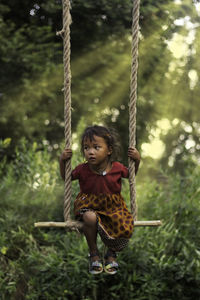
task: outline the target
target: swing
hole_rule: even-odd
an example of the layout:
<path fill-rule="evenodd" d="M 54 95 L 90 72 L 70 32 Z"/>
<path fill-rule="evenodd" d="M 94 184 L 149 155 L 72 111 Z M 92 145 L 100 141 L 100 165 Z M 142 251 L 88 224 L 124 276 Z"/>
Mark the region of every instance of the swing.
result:
<path fill-rule="evenodd" d="M 62 0 L 63 10 L 63 29 L 56 34 L 63 36 L 63 52 L 64 74 L 64 99 L 65 105 L 64 109 L 65 127 L 65 148 L 71 148 L 71 80 L 70 57 L 70 26 L 71 22 L 70 7 L 70 0 Z M 130 92 L 129 115 L 129 147 L 135 147 L 136 119 L 136 110 L 137 88 L 137 74 L 138 62 L 137 58 L 138 54 L 138 45 L 139 23 L 139 14 L 140 0 L 133 0 L 133 11 L 132 34 L 132 58 L 131 73 Z M 33 225 L 36 227 L 63 227 L 69 230 L 73 230 L 77 231 L 82 228 L 83 224 L 82 222 L 71 220 L 70 215 L 71 193 L 71 163 L 70 160 L 66 162 L 65 170 L 64 215 L 65 222 L 38 222 Z M 161 226 L 161 220 L 147 221 L 137 221 L 136 191 L 135 190 L 135 165 L 133 160 L 129 159 L 129 177 L 130 189 L 131 211 L 133 215 L 134 223 L 134 227 L 143 226 Z"/>

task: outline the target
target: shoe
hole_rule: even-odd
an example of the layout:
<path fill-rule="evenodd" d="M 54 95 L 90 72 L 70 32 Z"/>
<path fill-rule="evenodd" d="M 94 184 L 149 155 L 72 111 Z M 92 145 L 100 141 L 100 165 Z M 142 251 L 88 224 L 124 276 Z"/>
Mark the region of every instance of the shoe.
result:
<path fill-rule="evenodd" d="M 108 274 L 113 275 L 117 273 L 119 266 L 117 262 L 116 261 L 113 261 L 109 262 L 105 262 L 104 267 L 104 271 Z M 117 256 L 115 252 L 109 249 L 108 250 L 105 256 L 104 257 L 106 261 L 109 257 L 111 257 L 116 258 Z"/>
<path fill-rule="evenodd" d="M 102 273 L 103 269 L 103 266 L 101 261 L 99 260 L 92 261 L 91 258 L 95 256 L 99 256 L 99 254 L 97 253 L 92 253 L 94 254 L 89 254 L 89 273 L 93 274 L 94 275 Z"/>

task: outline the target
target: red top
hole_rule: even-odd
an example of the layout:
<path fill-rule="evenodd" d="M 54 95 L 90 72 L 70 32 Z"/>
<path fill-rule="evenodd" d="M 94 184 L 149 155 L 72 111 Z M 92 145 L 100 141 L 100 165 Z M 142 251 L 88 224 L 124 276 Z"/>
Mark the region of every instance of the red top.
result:
<path fill-rule="evenodd" d="M 72 172 L 72 180 L 74 180 L 79 179 L 80 191 L 81 193 L 92 194 L 113 194 L 120 193 L 121 191 L 121 178 L 128 178 L 129 173 L 128 168 L 127 168 L 122 164 L 118 162 L 114 162 L 113 161 L 111 170 L 105 175 L 100 175 L 93 172 L 89 167 L 88 163 L 78 165 Z"/>

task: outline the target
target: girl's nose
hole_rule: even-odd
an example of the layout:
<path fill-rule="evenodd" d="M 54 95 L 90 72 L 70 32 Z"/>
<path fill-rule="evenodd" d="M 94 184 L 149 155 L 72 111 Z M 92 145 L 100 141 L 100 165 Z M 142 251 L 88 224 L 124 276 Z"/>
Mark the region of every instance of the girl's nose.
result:
<path fill-rule="evenodd" d="M 88 154 L 90 155 L 94 153 L 94 149 L 93 148 L 89 148 Z"/>

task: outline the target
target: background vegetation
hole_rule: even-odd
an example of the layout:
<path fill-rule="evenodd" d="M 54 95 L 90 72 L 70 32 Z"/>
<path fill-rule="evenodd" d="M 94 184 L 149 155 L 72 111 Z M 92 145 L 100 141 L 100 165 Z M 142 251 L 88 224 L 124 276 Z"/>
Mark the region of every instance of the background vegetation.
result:
<path fill-rule="evenodd" d="M 39 230 L 33 227 L 33 222 L 47 220 L 62 221 L 63 184 L 58 173 L 58 157 L 64 146 L 62 43 L 55 33 L 62 28 L 62 1 L 20 1 L 2 0 L 0 6 L 0 176 L 0 299 L 136 299 L 147 300 L 199 299 L 200 267 L 199 225 L 200 221 L 199 202 L 200 198 L 199 179 L 200 144 L 199 99 L 200 7 L 198 1 L 184 0 L 141 0 L 138 87 L 137 116 L 137 146 L 142 155 L 142 163 L 137 182 L 137 200 L 139 204 L 139 219 L 163 219 L 163 226 L 157 229 L 143 228 L 136 229 L 128 247 L 119 256 L 120 272 L 112 278 L 102 274 L 95 278 L 88 274 L 87 247 L 85 240 L 75 233 L 68 233 L 61 229 Z M 131 58 L 130 32 L 132 4 L 130 0 L 86 1 L 72 0 L 72 22 L 71 28 L 72 60 L 72 96 L 73 166 L 82 161 L 78 147 L 80 134 L 85 126 L 94 123 L 102 123 L 117 129 L 123 143 L 122 161 L 127 164 L 129 83 Z M 124 181 L 123 194 L 129 204 L 129 185 Z M 76 182 L 73 186 L 73 200 L 79 189 Z M 99 240 L 101 253 L 104 248 Z"/>
<path fill-rule="evenodd" d="M 62 220 L 63 214 L 62 210 L 63 190 L 56 162 L 52 160 L 47 150 L 37 151 L 35 143 L 31 148 L 24 143 L 16 152 L 16 159 L 7 168 L 7 173 L 3 177 L 1 184 L 0 223 L 1 232 L 0 239 L 0 265 L 0 288 L 2 300 L 13 299 L 110 299 L 184 299 L 199 299 L 200 295 L 199 287 L 200 281 L 200 249 L 199 245 L 200 211 L 199 205 L 200 187 L 200 168 L 191 169 L 184 178 L 179 175 L 165 173 L 165 180 L 161 185 L 150 179 L 138 187 L 139 219 L 152 219 L 159 216 L 163 221 L 163 225 L 159 228 L 136 228 L 128 247 L 117 257 L 120 264 L 120 271 L 114 276 L 108 276 L 105 272 L 95 277 L 88 273 L 87 245 L 82 236 L 76 233 L 68 233 L 63 229 L 37 229 L 32 226 L 34 222 L 40 220 Z M 128 191 L 127 182 L 124 182 L 123 193 L 125 198 L 128 199 Z M 76 184 L 73 188 L 73 197 L 79 191 Z M 99 239 L 99 247 L 103 254 L 103 245 Z M 77 158 L 73 157 L 73 164 L 77 164 Z"/>
<path fill-rule="evenodd" d="M 140 24 L 141 28 L 140 34 L 137 119 L 137 145 L 140 150 L 142 144 L 150 142 L 158 137 L 157 129 L 162 127 L 157 123 L 163 120 L 168 120 L 168 126 L 160 132 L 159 137 L 163 144 L 162 160 L 158 162 L 164 167 L 170 166 L 175 168 L 184 169 L 181 161 L 187 161 L 190 156 L 194 160 L 199 159 L 200 146 L 199 141 L 199 87 L 198 83 L 199 73 L 199 6 L 198 1 L 184 0 L 151 1 L 141 0 Z M 62 6 L 60 1 L 6 1 L 2 0 L 1 4 L 0 23 L 0 66 L 0 130 L 2 139 L 11 138 L 11 142 L 6 154 L 10 157 L 14 148 L 22 137 L 26 137 L 30 142 L 37 141 L 41 148 L 45 140 L 55 151 L 63 140 L 63 92 L 62 40 L 55 33 L 62 28 Z M 71 10 L 73 21 L 71 28 L 72 58 L 72 130 L 76 133 L 81 115 L 84 119 L 85 125 L 95 122 L 102 122 L 116 128 L 123 139 L 123 148 L 127 150 L 128 140 L 128 117 L 129 85 L 131 56 L 130 33 L 132 4 L 130 0 L 94 1 L 89 0 L 85 1 L 73 0 Z M 123 152 L 123 160 L 126 161 L 126 152 Z"/>

